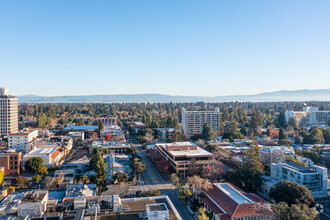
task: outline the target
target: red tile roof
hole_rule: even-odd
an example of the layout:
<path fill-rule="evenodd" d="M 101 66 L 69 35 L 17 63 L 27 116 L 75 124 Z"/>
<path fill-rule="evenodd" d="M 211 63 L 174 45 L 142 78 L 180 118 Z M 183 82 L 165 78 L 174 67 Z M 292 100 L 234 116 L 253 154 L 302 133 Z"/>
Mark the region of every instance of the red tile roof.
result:
<path fill-rule="evenodd" d="M 254 203 L 250 203 L 240 204 L 238 203 L 223 191 L 213 184 L 213 188 L 205 192 L 212 200 L 208 199 L 209 198 L 205 199 L 206 195 L 202 196 L 201 198 L 212 210 L 215 214 L 220 214 L 224 212 L 222 211 L 219 213 L 219 210 L 223 209 L 231 218 L 244 217 L 254 216 L 267 215 L 273 215 L 273 212 L 262 205 L 258 203 L 265 202 L 265 201 L 255 194 L 251 193 L 247 193 L 235 186 L 229 183 L 226 183 L 231 186 L 240 193 L 249 198 Z M 226 217 L 222 214 L 221 219 Z M 209 205 L 209 203 L 213 203 L 213 205 Z M 217 207 L 219 206 L 222 208 L 220 209 Z"/>
<path fill-rule="evenodd" d="M 57 149 L 51 154 L 51 157 L 55 159 L 56 159 L 61 152 Z"/>

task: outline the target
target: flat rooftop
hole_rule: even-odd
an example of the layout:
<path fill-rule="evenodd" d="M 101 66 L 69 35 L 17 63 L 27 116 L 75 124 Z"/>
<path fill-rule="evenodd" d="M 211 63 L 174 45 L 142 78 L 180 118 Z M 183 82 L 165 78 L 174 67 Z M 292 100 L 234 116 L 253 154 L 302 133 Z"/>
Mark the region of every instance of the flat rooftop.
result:
<path fill-rule="evenodd" d="M 168 210 L 165 204 L 163 203 L 158 203 L 156 204 L 147 204 L 147 206 L 149 209 L 149 210 L 153 212 L 158 211 L 166 211 Z"/>
<path fill-rule="evenodd" d="M 66 196 L 64 197 L 75 197 L 84 195 L 88 197 L 89 196 L 95 196 L 96 194 L 96 188 L 97 188 L 96 184 L 82 184 L 80 185 L 70 185 L 67 190 L 66 192 Z"/>
<path fill-rule="evenodd" d="M 39 154 L 50 154 L 54 152 L 57 148 L 38 148 L 28 153 L 28 155 Z"/>
<path fill-rule="evenodd" d="M 237 203 L 240 204 L 242 204 L 253 203 L 253 202 L 241 193 L 231 186 L 226 183 L 216 183 L 213 185 L 215 185 L 222 191 Z"/>
<path fill-rule="evenodd" d="M 183 155 L 190 156 L 212 156 L 212 153 L 209 152 L 199 147 L 197 147 L 197 150 L 190 150 L 174 151 L 170 151 L 170 153 L 174 156 L 185 156 Z"/>
<path fill-rule="evenodd" d="M 291 162 L 285 162 L 284 165 L 285 163 L 285 167 L 295 170 L 302 173 L 314 173 L 315 171 L 310 167 L 305 167 L 299 164 L 298 164 Z"/>

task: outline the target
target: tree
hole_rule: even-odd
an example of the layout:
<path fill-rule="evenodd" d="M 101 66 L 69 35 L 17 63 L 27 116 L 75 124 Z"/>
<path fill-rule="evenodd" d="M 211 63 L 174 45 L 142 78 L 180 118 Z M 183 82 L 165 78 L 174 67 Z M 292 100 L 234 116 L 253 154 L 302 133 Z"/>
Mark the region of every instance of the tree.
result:
<path fill-rule="evenodd" d="M 52 177 L 48 176 L 46 176 L 42 182 L 42 184 L 43 184 L 45 189 L 49 190 L 51 186 L 53 179 Z"/>
<path fill-rule="evenodd" d="M 118 172 L 114 175 L 114 181 L 120 183 L 124 183 L 128 182 L 128 178 L 129 178 L 127 174 L 126 173 Z"/>
<path fill-rule="evenodd" d="M 189 188 L 186 188 L 182 189 L 178 189 L 178 197 L 186 203 L 192 196 L 193 195 L 190 189 Z"/>
<path fill-rule="evenodd" d="M 326 144 L 330 144 L 330 129 L 326 129 L 322 131 L 323 133 L 323 137 L 325 141 L 324 143 Z M 330 124 L 330 119 L 329 122 Z"/>
<path fill-rule="evenodd" d="M 286 156 L 286 162 L 290 162 L 298 164 L 303 166 L 306 167 L 308 166 L 307 163 L 305 163 L 301 161 L 297 158 L 289 155 L 290 156 Z"/>
<path fill-rule="evenodd" d="M 30 182 L 27 177 L 19 176 L 15 178 L 12 181 L 11 185 L 16 186 L 14 187 L 24 188 L 28 187 L 30 183 Z"/>
<path fill-rule="evenodd" d="M 39 175 L 45 175 L 43 174 L 47 175 L 48 173 L 48 169 L 46 167 L 42 166 L 43 167 L 39 167 L 39 170 L 38 168 L 37 172 Z"/>
<path fill-rule="evenodd" d="M 283 112 L 282 110 L 277 118 L 277 120 L 276 120 L 279 127 L 284 127 L 286 123 L 285 116 L 284 110 Z"/>
<path fill-rule="evenodd" d="M 197 220 L 209 220 L 209 218 L 206 214 L 206 208 L 203 206 L 201 206 L 198 210 L 199 215 L 197 216 Z"/>
<path fill-rule="evenodd" d="M 286 134 L 284 129 L 282 128 L 280 128 L 279 133 L 279 142 L 277 142 L 281 145 L 287 145 L 291 142 L 290 141 L 288 138 L 287 134 Z"/>
<path fill-rule="evenodd" d="M 205 141 L 203 139 L 198 139 L 195 143 L 199 146 L 203 148 L 207 147 L 206 146 L 206 144 Z"/>
<path fill-rule="evenodd" d="M 239 187 L 242 188 L 246 189 L 250 191 L 257 191 L 261 186 L 262 182 L 262 178 L 263 166 L 261 162 L 259 154 L 259 150 L 260 150 L 258 146 L 252 146 L 248 151 L 243 154 L 243 159 L 242 166 L 240 167 L 236 170 L 228 170 L 224 175 L 224 179 L 225 177 L 226 181 L 230 182 Z"/>
<path fill-rule="evenodd" d="M 40 128 L 44 128 L 46 127 L 48 123 L 48 119 L 46 115 L 47 114 L 41 113 L 40 113 L 37 118 L 37 126 Z"/>
<path fill-rule="evenodd" d="M 141 161 L 140 160 L 139 158 L 134 158 L 132 163 L 131 165 L 134 173 L 135 172 L 137 174 L 139 174 L 143 172 L 146 168 L 145 164 Z"/>
<path fill-rule="evenodd" d="M 194 190 L 198 193 L 202 190 L 206 191 L 210 189 L 212 189 L 213 186 L 211 182 L 209 182 L 209 180 L 201 178 L 200 176 L 195 175 L 191 177 L 188 177 L 187 179 L 187 183 L 186 183 L 190 188 Z"/>
<path fill-rule="evenodd" d="M 211 126 L 207 124 L 205 124 L 203 125 L 202 138 L 206 141 L 208 141 L 213 140 L 213 139 L 215 135 L 215 134 Z"/>
<path fill-rule="evenodd" d="M 309 208 L 307 205 L 303 204 L 297 205 L 295 204 L 290 206 L 286 203 L 284 202 L 280 202 L 280 203 L 272 205 L 272 210 L 283 220 L 312 220 L 316 219 L 317 215 L 317 214 L 314 208 Z"/>
<path fill-rule="evenodd" d="M 74 146 L 82 146 L 83 144 L 83 143 L 82 139 L 77 139 L 75 140 L 74 141 Z"/>
<path fill-rule="evenodd" d="M 127 154 L 133 155 L 131 156 L 134 157 L 135 157 L 137 153 L 136 147 L 135 149 L 132 145 L 130 148 L 127 148 L 126 153 Z"/>
<path fill-rule="evenodd" d="M 148 143 L 152 143 L 156 140 L 154 140 L 154 135 L 149 133 L 146 133 L 146 135 L 144 137 L 145 142 Z"/>
<path fill-rule="evenodd" d="M 263 123 L 263 118 L 261 117 L 259 112 L 255 111 L 253 111 L 251 117 L 249 124 L 251 131 L 255 134 L 256 134 L 258 127 L 262 125 Z"/>
<path fill-rule="evenodd" d="M 322 130 L 321 130 L 317 128 L 312 128 L 309 135 L 305 135 L 303 139 L 303 143 L 306 144 L 323 144 L 325 141 L 323 135 Z"/>
<path fill-rule="evenodd" d="M 260 155 L 261 161 L 265 164 L 269 166 L 270 166 L 271 163 L 277 163 L 284 162 L 285 160 L 285 155 L 284 155 L 282 150 L 275 150 L 273 151 L 268 151 L 261 154 Z"/>
<path fill-rule="evenodd" d="M 319 154 L 316 152 L 308 150 L 305 150 L 301 151 L 296 151 L 296 155 L 297 154 L 304 157 L 311 159 L 315 164 L 319 163 L 321 159 Z"/>
<path fill-rule="evenodd" d="M 39 181 L 41 180 L 41 176 L 40 175 L 36 175 L 32 177 L 32 181 L 40 182 Z"/>
<path fill-rule="evenodd" d="M 162 195 L 160 191 L 156 190 L 153 190 L 149 191 L 145 191 L 140 194 L 140 197 L 149 197 L 156 196 L 160 196 Z"/>
<path fill-rule="evenodd" d="M 105 179 L 107 176 L 107 169 L 106 171 L 107 164 L 105 164 L 103 157 L 99 151 L 95 151 L 97 152 L 95 153 L 90 161 L 90 169 L 94 170 L 96 173 L 96 183 L 102 192 L 106 187 L 106 179 Z"/>
<path fill-rule="evenodd" d="M 172 174 L 171 175 L 171 181 L 173 186 L 178 189 L 182 187 L 183 183 L 179 176 L 175 173 L 174 173 Z"/>
<path fill-rule="evenodd" d="M 314 207 L 314 199 L 311 193 L 307 187 L 294 182 L 288 181 L 279 181 L 271 188 L 269 196 L 274 199 L 277 203 L 284 202 L 288 204 L 290 206 L 296 204 L 294 205 L 299 205 L 304 204 L 310 207 Z"/>
<path fill-rule="evenodd" d="M 43 160 L 41 157 L 34 157 L 29 159 L 28 159 L 25 164 L 24 166 L 26 170 L 33 172 L 37 172 L 40 169 L 44 167 Z"/>

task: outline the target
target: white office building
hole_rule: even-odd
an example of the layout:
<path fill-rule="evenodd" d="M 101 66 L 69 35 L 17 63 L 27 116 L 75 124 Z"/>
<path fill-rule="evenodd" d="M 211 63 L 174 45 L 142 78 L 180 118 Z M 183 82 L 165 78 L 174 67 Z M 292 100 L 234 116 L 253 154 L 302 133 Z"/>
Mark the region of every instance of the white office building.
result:
<path fill-rule="evenodd" d="M 183 133 L 188 137 L 192 136 L 195 134 L 201 134 L 203 130 L 203 125 L 206 124 L 210 125 L 213 129 L 215 131 L 219 131 L 220 117 L 219 108 L 215 108 L 215 110 L 213 111 L 188 111 L 184 108 L 182 108 L 182 125 Z"/>
<path fill-rule="evenodd" d="M 36 130 L 30 130 L 26 128 L 24 128 L 24 129 L 16 133 L 12 133 L 8 134 L 8 149 L 14 149 L 18 152 L 22 152 L 25 153 L 26 151 L 26 145 L 31 143 L 36 139 L 38 135 L 38 131 Z"/>
<path fill-rule="evenodd" d="M 6 136 L 10 133 L 17 133 L 18 131 L 18 100 L 15 96 L 11 95 L 9 95 L 9 90 L 6 88 L 0 88 L 0 136 Z"/>
<path fill-rule="evenodd" d="M 290 119 L 295 119 L 296 123 L 301 127 L 309 128 L 310 127 L 319 127 L 326 126 L 329 124 L 330 118 L 330 111 L 326 111 L 326 110 L 322 111 L 317 108 L 319 107 L 306 107 L 308 106 L 302 108 L 304 109 L 301 111 L 286 110 L 285 113 L 285 117 L 286 123 L 289 123 Z"/>
<path fill-rule="evenodd" d="M 263 179 L 262 188 L 263 193 L 267 196 L 269 196 L 269 192 L 271 187 L 275 185 L 279 181 L 286 180 L 298 183 L 298 184 L 306 186 L 310 190 L 313 197 L 317 199 L 320 198 L 327 198 L 327 168 L 314 165 L 310 167 L 305 167 L 301 165 L 295 163 L 289 162 L 285 162 L 281 163 L 271 163 L 271 178 L 265 176 Z"/>

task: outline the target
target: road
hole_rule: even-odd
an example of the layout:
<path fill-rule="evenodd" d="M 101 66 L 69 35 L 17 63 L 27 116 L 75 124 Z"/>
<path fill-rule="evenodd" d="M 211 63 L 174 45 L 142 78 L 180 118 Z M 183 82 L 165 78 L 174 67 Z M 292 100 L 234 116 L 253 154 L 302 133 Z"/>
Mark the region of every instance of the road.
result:
<path fill-rule="evenodd" d="M 168 182 L 170 181 L 165 180 L 158 170 L 150 160 L 145 153 L 141 146 L 136 146 L 138 156 L 140 156 L 142 160 L 142 162 L 146 165 L 146 169 L 142 174 L 143 179 L 145 184 L 147 184 L 143 186 L 148 190 L 157 189 L 163 194 L 168 196 L 179 213 L 181 215 L 182 219 L 186 220 L 195 219 L 191 213 L 188 210 L 184 204 L 178 197 L 173 186 Z M 143 191 L 147 191 L 145 190 L 140 190 Z"/>

